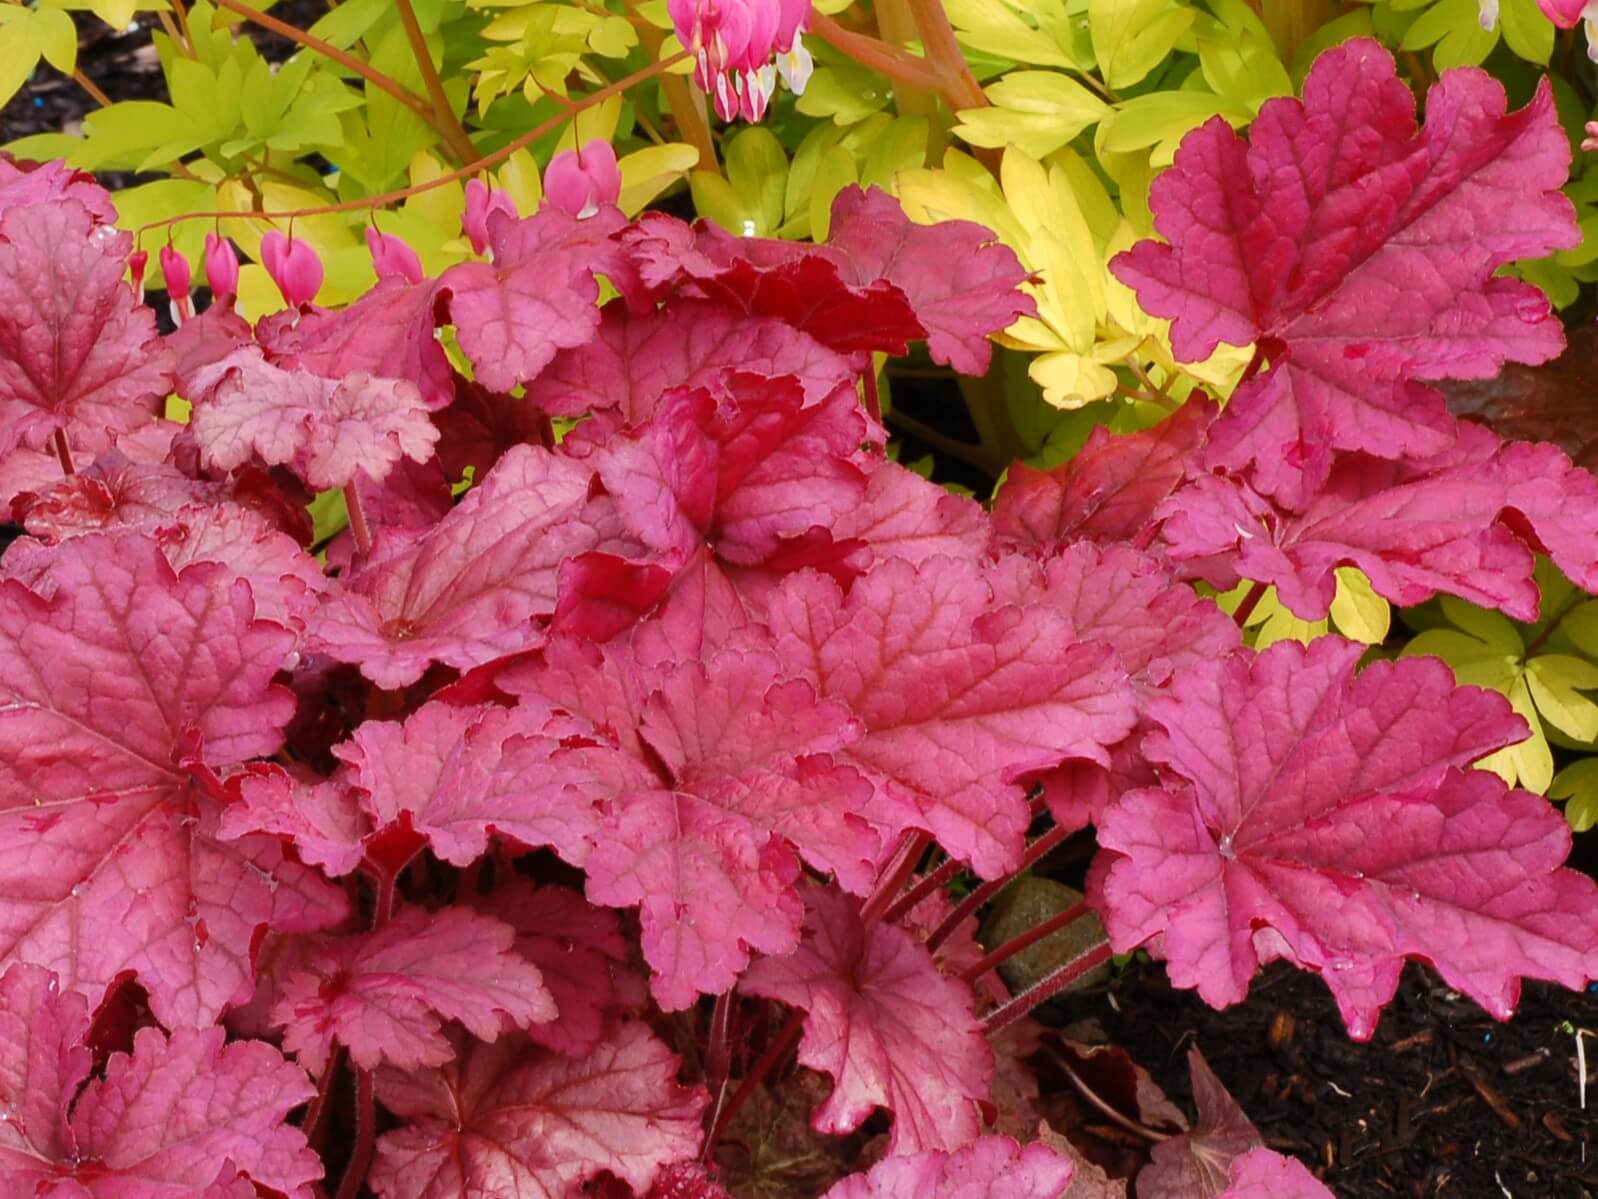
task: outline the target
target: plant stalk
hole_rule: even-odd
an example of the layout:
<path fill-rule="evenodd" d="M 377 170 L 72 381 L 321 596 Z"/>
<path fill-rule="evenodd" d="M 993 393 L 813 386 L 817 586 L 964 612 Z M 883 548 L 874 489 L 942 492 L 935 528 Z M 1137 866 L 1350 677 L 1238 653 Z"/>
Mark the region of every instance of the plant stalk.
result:
<path fill-rule="evenodd" d="M 1034 944 L 1085 915 L 1090 910 L 1086 901 L 1082 901 L 1055 914 L 1024 932 L 997 946 L 961 975 L 966 982 L 973 982 L 986 972 L 1025 950 Z"/>
<path fill-rule="evenodd" d="M 412 4 L 412 0 L 394 0 L 408 41 L 428 95 L 435 118 L 435 125 L 460 161 L 469 162 L 476 157 L 475 147 L 449 102 Z"/>
<path fill-rule="evenodd" d="M 576 114 L 657 75 L 688 56 L 685 51 L 665 60 L 654 63 L 584 97 L 570 109 L 534 127 L 498 149 L 426 182 L 360 199 L 291 210 L 209 210 L 189 212 L 147 223 L 139 227 L 135 235 L 195 219 L 230 219 L 276 221 L 379 208 L 467 178 L 481 170 L 503 161 L 569 120 Z"/>
<path fill-rule="evenodd" d="M 1071 833 L 1057 825 L 1038 837 L 1028 846 L 1018 867 L 1003 877 L 985 882 L 962 900 L 928 938 L 926 943 L 928 950 L 935 950 L 950 936 L 964 919 L 971 915 L 1001 891 L 1012 884 L 1019 875 L 1067 839 Z"/>
<path fill-rule="evenodd" d="M 433 109 L 425 100 L 406 89 L 391 77 L 371 67 L 354 56 L 291 24 L 251 7 L 242 0 L 214 0 L 218 6 L 321 54 L 369 82 L 408 108 L 435 129 L 454 153 L 448 126 L 441 126 Z"/>
<path fill-rule="evenodd" d="M 991 1036 L 1026 1016 L 1032 1010 L 1063 990 L 1078 978 L 1110 960 L 1114 954 L 1106 941 L 1062 965 L 1038 982 L 987 1016 L 983 1022 L 983 1032 Z"/>

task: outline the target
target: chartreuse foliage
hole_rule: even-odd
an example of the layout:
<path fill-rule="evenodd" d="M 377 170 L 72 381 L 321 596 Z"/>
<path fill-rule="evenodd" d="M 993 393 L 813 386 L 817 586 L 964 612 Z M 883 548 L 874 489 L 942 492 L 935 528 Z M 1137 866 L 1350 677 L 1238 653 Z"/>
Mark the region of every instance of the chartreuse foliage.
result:
<path fill-rule="evenodd" d="M 0 1168 L 38 1194 L 310 1195 L 331 1162 L 339 1196 L 719 1195 L 781 1191 L 783 1177 L 739 1177 L 735 1144 L 770 1134 L 818 1165 L 796 1195 L 1045 1198 L 1093 1170 L 1037 1118 L 1026 1013 L 1114 954 L 1144 947 L 1215 1006 L 1241 1001 L 1262 962 L 1280 957 L 1324 976 L 1354 1037 L 1368 1037 L 1411 957 L 1504 1019 L 1525 976 L 1581 987 L 1598 974 L 1597 885 L 1563 866 L 1572 826 L 1598 821 L 1598 514 L 1598 482 L 1553 446 L 1509 441 L 1452 417 L 1432 383 L 1550 359 L 1564 346 L 1556 315 L 1592 277 L 1586 177 L 1567 183 L 1587 67 L 1550 50 L 1581 15 L 1559 0 L 1248 4 L 1238 0 L 878 0 L 877 4 L 351 0 L 330 9 L 274 67 L 238 30 L 276 19 L 253 1 L 146 2 L 170 100 L 120 102 L 18 148 L 71 164 L 0 161 L 0 501 L 25 531 L 0 564 L 0 1103 Z M 1108 938 L 1015 996 L 972 934 L 987 898 L 1087 824 L 1103 850 L 1084 886 Z M 1307 1167 L 1272 1153 L 1195 1059 L 1198 1127 L 1176 1128 L 1137 1181 L 1139 1195 L 1188 1195 L 1197 1166 L 1224 1197 L 1326 1195 Z M 73 67 L 72 21 L 128 22 L 133 4 L 0 5 L 0 84 Z M 955 373 L 978 438 L 968 444 L 893 409 L 895 384 Z M 986 508 L 897 463 L 901 430 L 1003 482 Z M 126 276 L 167 286 L 179 329 L 162 337 Z M 863 1170 L 851 1138 L 878 1112 L 889 1118 L 880 1162 Z M 355 1096 L 353 1144 L 326 1147 L 329 1102 Z M 109 196 L 72 167 L 165 174 Z M 646 209 L 672 187 L 701 223 Z M 203 259 L 214 302 L 199 312 L 187 275 Z"/>

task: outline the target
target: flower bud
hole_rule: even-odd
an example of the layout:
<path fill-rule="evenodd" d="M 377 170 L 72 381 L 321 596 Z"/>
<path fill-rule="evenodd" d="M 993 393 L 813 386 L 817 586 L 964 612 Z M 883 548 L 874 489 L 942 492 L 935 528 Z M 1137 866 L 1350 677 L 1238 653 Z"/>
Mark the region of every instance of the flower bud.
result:
<path fill-rule="evenodd" d="M 148 260 L 148 252 L 141 249 L 130 254 L 128 260 L 128 267 L 133 288 L 137 300 L 142 303 L 144 295 L 144 283 Z"/>
<path fill-rule="evenodd" d="M 261 247 L 262 263 L 290 307 L 298 308 L 312 302 L 323 281 L 323 267 L 318 253 L 307 242 L 291 240 L 275 230 L 263 236 Z"/>
<path fill-rule="evenodd" d="M 468 181 L 465 192 L 465 207 L 462 224 L 475 252 L 479 254 L 485 254 L 489 248 L 488 217 L 491 212 L 500 211 L 508 213 L 513 218 L 519 215 L 509 194 L 499 189 L 490 189 L 478 179 Z"/>
<path fill-rule="evenodd" d="M 183 301 L 189 297 L 191 288 L 191 273 L 189 264 L 184 256 L 169 244 L 159 250 L 159 259 L 169 297 L 172 301 Z"/>
<path fill-rule="evenodd" d="M 615 204 L 620 197 L 621 177 L 614 149 L 608 141 L 594 138 L 578 150 L 563 151 L 552 158 L 544 174 L 544 190 L 546 201 L 580 219 L 592 216 L 603 206 Z"/>
<path fill-rule="evenodd" d="M 224 303 L 236 298 L 239 276 L 239 260 L 231 242 L 215 233 L 207 233 L 205 243 L 205 270 L 207 281 L 215 302 Z"/>
<path fill-rule="evenodd" d="M 392 278 L 402 279 L 411 284 L 420 283 L 424 276 L 419 256 L 406 242 L 394 235 L 384 234 L 372 226 L 368 226 L 364 234 L 379 281 Z"/>

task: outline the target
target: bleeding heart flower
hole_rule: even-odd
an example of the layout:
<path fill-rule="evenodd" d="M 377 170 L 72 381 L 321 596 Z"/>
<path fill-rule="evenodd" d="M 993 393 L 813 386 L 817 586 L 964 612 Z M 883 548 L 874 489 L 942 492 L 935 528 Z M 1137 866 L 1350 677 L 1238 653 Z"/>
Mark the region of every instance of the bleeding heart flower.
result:
<path fill-rule="evenodd" d="M 412 284 L 420 283 L 424 276 L 421 262 L 415 250 L 397 236 L 382 233 L 370 225 L 364 233 L 379 281 L 396 277 Z"/>
<path fill-rule="evenodd" d="M 128 256 L 128 267 L 133 288 L 137 299 L 142 303 L 144 292 L 144 282 L 148 259 L 148 251 L 138 250 Z"/>
<path fill-rule="evenodd" d="M 513 218 L 519 216 L 513 200 L 506 191 L 491 189 L 479 180 L 473 179 L 467 183 L 465 194 L 465 207 L 462 220 L 463 228 L 477 254 L 487 253 L 489 244 L 487 220 L 490 213 L 496 211 L 506 212 Z"/>
<path fill-rule="evenodd" d="M 275 230 L 262 237 L 261 256 L 263 264 L 289 305 L 298 308 L 312 302 L 323 281 L 323 267 L 319 256 L 312 246 L 303 241 L 294 241 Z"/>
<path fill-rule="evenodd" d="M 231 242 L 215 233 L 207 233 L 205 243 L 205 271 L 208 284 L 216 302 L 230 302 L 236 297 L 239 277 L 239 260 Z"/>
<path fill-rule="evenodd" d="M 1572 29 L 1579 22 L 1584 22 L 1587 36 L 1589 57 L 1598 62 L 1598 0 L 1538 0 L 1538 7 L 1545 16 L 1561 29 Z"/>
<path fill-rule="evenodd" d="M 186 258 L 171 245 L 160 248 L 159 258 L 167 289 L 173 322 L 181 325 L 186 318 L 193 315 L 193 306 L 190 298 L 191 282 L 191 270 Z"/>
<path fill-rule="evenodd" d="M 594 138 L 577 150 L 564 151 L 554 156 L 546 169 L 544 177 L 544 192 L 548 202 L 578 218 L 586 218 L 598 212 L 601 206 L 615 204 L 620 196 L 621 177 L 614 149 L 608 141 Z"/>
<path fill-rule="evenodd" d="M 758 121 L 764 115 L 780 75 L 794 93 L 802 93 L 814 66 L 800 36 L 810 14 L 809 0 L 667 0 L 678 38 L 696 55 L 695 81 L 702 90 L 714 97 L 717 114 L 726 121 L 741 116 L 748 121 Z"/>
<path fill-rule="evenodd" d="M 189 297 L 191 288 L 191 274 L 190 267 L 185 257 L 170 245 L 160 248 L 159 258 L 169 297 L 175 301 L 185 300 Z"/>

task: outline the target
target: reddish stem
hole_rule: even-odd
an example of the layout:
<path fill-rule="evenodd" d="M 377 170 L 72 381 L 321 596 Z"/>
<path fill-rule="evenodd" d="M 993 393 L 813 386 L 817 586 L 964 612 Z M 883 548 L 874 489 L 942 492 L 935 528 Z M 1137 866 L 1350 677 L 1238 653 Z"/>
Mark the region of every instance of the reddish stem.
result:
<path fill-rule="evenodd" d="M 1264 349 L 1262 344 L 1256 343 L 1252 357 L 1239 378 L 1237 386 L 1240 387 L 1255 376 L 1264 364 Z"/>
<path fill-rule="evenodd" d="M 343 50 L 291 24 L 251 7 L 242 0 L 215 0 L 217 6 L 231 11 L 247 20 L 324 56 L 385 92 L 429 124 L 455 150 L 449 128 L 441 123 L 430 105 L 387 75 Z"/>
<path fill-rule="evenodd" d="M 893 923 L 911 911 L 929 895 L 947 884 L 963 867 L 963 863 L 951 857 L 935 870 L 921 877 L 909 890 L 905 892 L 883 913 L 882 920 L 886 923 Z"/>
<path fill-rule="evenodd" d="M 714 1098 L 708 1127 L 714 1127 L 726 1098 L 730 1075 L 731 1049 L 730 1025 L 732 1002 L 732 995 L 729 990 L 717 996 L 712 1013 L 705 1059 L 704 1073 L 707 1088 Z"/>
<path fill-rule="evenodd" d="M 955 930 L 964 919 L 971 915 L 1000 891 L 1011 884 L 1018 875 L 1067 839 L 1071 833 L 1060 826 L 1055 826 L 1032 842 L 1028 847 L 1017 869 L 1001 878 L 983 884 L 962 900 L 928 938 L 925 944 L 929 951 L 936 950 Z"/>
<path fill-rule="evenodd" d="M 1255 581 L 1249 591 L 1233 614 L 1234 620 L 1238 628 L 1244 628 L 1249 617 L 1258 605 L 1267 590 L 1267 584 Z"/>
<path fill-rule="evenodd" d="M 963 973 L 962 977 L 969 982 L 973 982 L 988 970 L 993 968 L 1058 930 L 1077 920 L 1088 911 L 1088 905 L 1083 901 L 1069 907 L 1041 922 L 1025 932 L 999 945 Z"/>
<path fill-rule="evenodd" d="M 881 404 L 878 387 L 877 373 L 874 362 L 866 371 L 863 378 L 865 406 L 873 422 L 880 425 L 882 420 Z"/>
<path fill-rule="evenodd" d="M 350 526 L 357 553 L 364 559 L 370 555 L 372 548 L 372 538 L 369 526 L 364 513 L 364 509 L 355 483 L 352 479 L 343 489 Z"/>
<path fill-rule="evenodd" d="M 452 108 L 443 87 L 424 35 L 410 0 L 393 0 L 398 12 L 435 116 L 434 124 L 461 162 L 472 161 L 476 156 L 475 148 L 459 119 Z"/>
<path fill-rule="evenodd" d="M 196 219 L 232 219 L 274 221 L 380 208 L 467 178 L 504 160 L 565 123 L 576 114 L 663 72 L 689 57 L 687 50 L 655 62 L 583 97 L 567 110 L 543 122 L 475 161 L 422 183 L 364 198 L 291 210 L 209 210 L 185 212 L 140 226 L 136 234 Z"/>
<path fill-rule="evenodd" d="M 899 849 L 879 878 L 876 887 L 861 909 L 861 921 L 868 928 L 875 924 L 901 890 L 925 851 L 930 839 L 924 832 L 910 832 L 905 834 Z"/>
<path fill-rule="evenodd" d="M 700 1157 L 701 1162 L 710 1161 L 720 1137 L 724 1132 L 731 1118 L 798 1040 L 802 1032 L 805 1013 L 799 1010 L 794 1010 L 728 1102 L 723 1106 L 706 1138 Z"/>
<path fill-rule="evenodd" d="M 318 1090 L 309 1107 L 302 1125 L 302 1130 L 313 1149 L 320 1153 L 326 1129 L 326 1120 L 329 1109 L 329 1100 L 336 1079 L 343 1063 L 344 1051 L 343 1046 L 335 1044 L 333 1055 L 329 1060 L 318 1083 Z"/>
<path fill-rule="evenodd" d="M 928 61 L 873 37 L 848 30 L 832 18 L 812 8 L 808 29 L 823 41 L 858 63 L 895 81 L 933 92 L 943 92 L 943 78 Z"/>
<path fill-rule="evenodd" d="M 374 1144 L 375 1122 L 375 1103 L 372 1071 L 361 1069 L 356 1072 L 356 1138 L 354 1150 L 340 1183 L 336 1199 L 353 1199 L 357 1196 L 369 1170 Z"/>
<path fill-rule="evenodd" d="M 910 7 L 927 56 L 939 77 L 939 90 L 952 111 L 988 106 L 986 95 L 970 70 L 945 11 L 943 0 L 910 0 Z"/>
<path fill-rule="evenodd" d="M 54 445 L 58 459 L 66 476 L 73 476 L 75 472 L 70 451 L 63 428 L 58 428 L 54 435 Z"/>
<path fill-rule="evenodd" d="M 1067 987 L 1078 978 L 1110 960 L 1114 953 L 1106 941 L 1063 965 L 987 1016 L 983 1023 L 983 1031 L 990 1036 L 1014 1023 Z"/>

